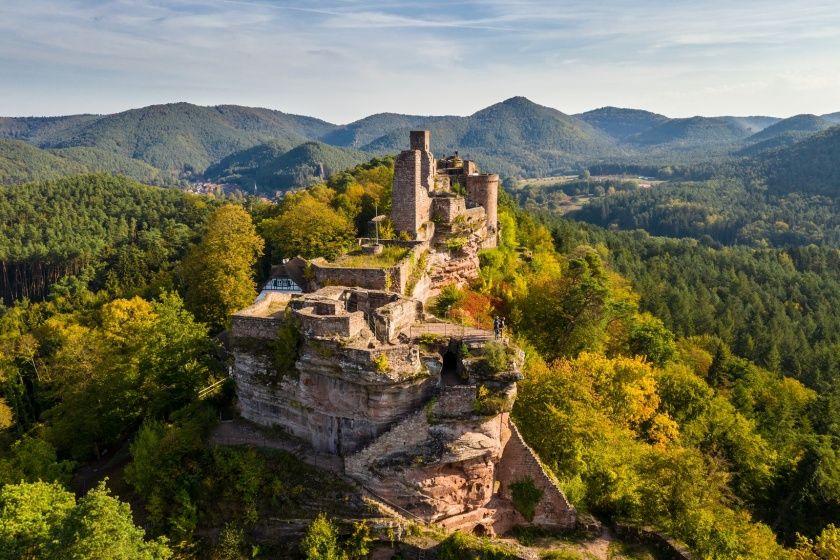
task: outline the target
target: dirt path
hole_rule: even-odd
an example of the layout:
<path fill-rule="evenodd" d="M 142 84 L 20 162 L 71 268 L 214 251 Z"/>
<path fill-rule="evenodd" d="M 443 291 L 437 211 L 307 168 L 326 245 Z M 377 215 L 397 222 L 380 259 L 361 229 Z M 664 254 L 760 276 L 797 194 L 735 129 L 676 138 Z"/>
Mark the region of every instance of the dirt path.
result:
<path fill-rule="evenodd" d="M 586 553 L 599 560 L 609 560 L 609 545 L 613 542 L 614 538 L 608 528 L 604 527 L 600 535 L 593 540 L 581 543 L 582 552 Z"/>

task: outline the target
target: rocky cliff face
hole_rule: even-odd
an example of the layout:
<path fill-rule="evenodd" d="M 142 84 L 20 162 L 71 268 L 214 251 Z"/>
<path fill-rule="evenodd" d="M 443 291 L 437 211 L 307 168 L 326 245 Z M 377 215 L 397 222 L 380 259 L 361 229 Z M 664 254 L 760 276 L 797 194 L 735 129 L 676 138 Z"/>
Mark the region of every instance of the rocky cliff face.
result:
<path fill-rule="evenodd" d="M 364 338 L 351 342 L 318 338 L 302 337 L 294 367 L 286 371 L 279 371 L 272 340 L 238 337 L 234 328 L 234 374 L 241 415 L 246 419 L 265 426 L 277 426 L 309 443 L 316 450 L 339 454 L 349 453 L 368 443 L 396 422 L 421 407 L 431 396 L 439 381 L 440 368 L 434 369 L 434 364 L 422 363 L 416 350 L 403 345 L 368 348 Z"/>
<path fill-rule="evenodd" d="M 294 297 L 273 295 L 235 316 L 231 334 L 234 359 L 233 371 L 242 417 L 262 425 L 279 427 L 319 451 L 344 456 L 345 472 L 383 500 L 426 520 L 469 529 L 480 525 L 490 532 L 529 523 L 512 507 L 510 485 L 526 478 L 539 487 L 545 497 L 537 509 L 536 523 L 557 529 L 574 525 L 574 511 L 520 437 L 507 454 L 506 449 L 517 435 L 509 419 L 524 358 L 522 351 L 473 329 L 456 336 L 435 334 L 441 324 L 427 324 L 409 298 L 357 288 L 328 287 L 314 293 Z M 411 324 L 392 337 L 391 328 L 377 329 L 375 315 L 387 310 L 388 325 Z"/>
<path fill-rule="evenodd" d="M 346 459 L 346 472 L 386 500 L 410 511 L 428 521 L 436 521 L 484 507 L 494 495 L 495 470 L 510 434 L 507 411 L 489 415 L 476 413 L 477 387 L 462 386 L 444 388 L 436 400 L 429 403 L 425 410 L 416 413 L 379 438 L 370 446 Z"/>

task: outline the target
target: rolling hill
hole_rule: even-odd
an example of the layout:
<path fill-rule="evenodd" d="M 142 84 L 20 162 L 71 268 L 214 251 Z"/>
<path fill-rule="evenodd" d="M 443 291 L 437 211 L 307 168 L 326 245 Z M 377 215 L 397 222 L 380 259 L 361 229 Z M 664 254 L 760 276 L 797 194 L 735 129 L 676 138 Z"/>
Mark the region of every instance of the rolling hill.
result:
<path fill-rule="evenodd" d="M 836 124 L 840 124 L 840 112 L 834 112 L 836 113 L 827 114 L 820 116 L 824 119 Z"/>
<path fill-rule="evenodd" d="M 96 115 L 70 115 L 72 116 L 48 117 L 19 117 L 15 118 L 5 117 L 0 117 L 0 139 L 12 139 L 23 140 L 36 145 L 41 145 L 48 137 L 58 136 L 67 132 L 85 126 L 103 117 Z"/>
<path fill-rule="evenodd" d="M 789 146 L 814 134 L 829 128 L 835 124 L 816 115 L 804 114 L 784 119 L 745 139 L 748 146 L 738 153 L 746 155 L 756 154 L 782 147 Z"/>
<path fill-rule="evenodd" d="M 575 115 L 575 116 L 612 137 L 618 140 L 622 140 L 650 129 L 669 120 L 668 117 L 647 111 L 612 107 L 605 107 Z"/>
<path fill-rule="evenodd" d="M 173 181 L 175 178 L 165 176 L 157 169 L 143 162 L 95 148 L 73 148 L 50 150 L 44 150 L 19 140 L 0 140 L 0 184 L 14 184 L 48 180 L 87 172 L 105 172 L 117 175 L 124 175 L 149 184 L 163 184 Z"/>
<path fill-rule="evenodd" d="M 791 146 L 762 155 L 758 160 L 765 170 L 768 185 L 770 192 L 785 193 L 795 191 L 836 197 L 840 196 L 840 132 L 840 126 L 836 126 L 811 136 Z"/>
<path fill-rule="evenodd" d="M 733 117 L 703 117 L 694 117 L 668 120 L 654 127 L 628 138 L 629 142 L 639 147 L 678 150 L 701 148 L 722 149 L 730 146 L 750 136 L 752 131 L 748 123 Z"/>
<path fill-rule="evenodd" d="M 250 191 L 256 185 L 258 190 L 265 193 L 305 186 L 319 179 L 326 178 L 333 173 L 369 160 L 371 155 L 349 149 L 336 147 L 317 142 L 306 142 L 288 151 L 282 143 L 269 142 L 229 155 L 207 169 L 204 175 L 206 179 L 221 183 L 234 183 Z"/>
<path fill-rule="evenodd" d="M 622 150 L 614 139 L 584 121 L 551 108 L 536 104 L 523 97 L 514 97 L 481 110 L 467 117 L 436 117 L 425 121 L 425 126 L 431 131 L 433 149 L 438 156 L 460 149 L 465 156 L 476 160 L 480 167 L 511 175 L 536 175 L 577 168 L 582 160 L 622 154 Z M 410 126 L 404 126 L 390 132 L 363 146 L 363 150 L 375 153 L 393 153 L 405 149 Z"/>
<path fill-rule="evenodd" d="M 213 163 L 230 154 L 270 140 L 282 143 L 290 148 L 307 140 L 325 134 L 335 126 L 311 117 L 292 115 L 266 109 L 232 106 L 202 107 L 186 103 L 161 104 L 99 117 L 73 117 L 71 121 L 52 122 L 48 119 L 41 122 L 6 123 L 0 130 L 0 135 L 27 139 L 44 148 L 92 147 L 146 162 L 165 172 L 200 172 Z M 19 130 L 29 124 L 24 136 Z M 20 119 L 5 119 L 12 122 Z"/>
<path fill-rule="evenodd" d="M 325 143 L 341 147 L 360 148 L 369 144 L 388 133 L 398 130 L 406 130 L 430 127 L 431 123 L 441 120 L 445 120 L 449 117 L 435 117 L 397 114 L 393 113 L 380 113 L 369 116 L 346 125 L 339 126 L 321 136 L 319 140 Z"/>
<path fill-rule="evenodd" d="M 333 172 L 344 162 L 356 163 L 360 152 L 375 154 L 397 153 L 406 147 L 408 130 L 423 128 L 431 129 L 433 150 L 439 157 L 457 150 L 477 161 L 481 168 L 512 176 L 540 176 L 577 171 L 598 164 L 634 164 L 658 166 L 732 156 L 752 156 L 790 144 L 824 128 L 831 119 L 840 120 L 840 113 L 819 117 L 809 116 L 810 124 L 802 116 L 784 120 L 766 116 L 669 118 L 649 111 L 606 107 L 571 116 L 521 97 L 514 97 L 466 116 L 428 116 L 378 113 L 345 125 L 336 125 L 314 118 L 265 109 L 228 105 L 206 107 L 183 103 L 155 105 L 108 115 L 74 115 L 63 117 L 0 118 L 0 139 L 24 140 L 63 159 L 51 161 L 60 176 L 78 163 L 88 170 L 112 170 L 148 182 L 171 182 L 175 179 L 207 177 L 250 187 L 254 181 L 268 189 L 289 188 L 291 175 L 295 185 L 306 184 L 312 176 L 307 170 L 322 162 Z M 42 153 L 15 148 L 14 164 L 6 163 L 7 177 L 39 177 L 52 167 Z M 321 143 L 296 153 L 308 160 L 290 162 L 279 159 L 297 146 L 313 141 Z M 24 157 L 32 157 L 31 172 L 21 162 Z M 327 146 L 351 151 L 329 152 Z"/>

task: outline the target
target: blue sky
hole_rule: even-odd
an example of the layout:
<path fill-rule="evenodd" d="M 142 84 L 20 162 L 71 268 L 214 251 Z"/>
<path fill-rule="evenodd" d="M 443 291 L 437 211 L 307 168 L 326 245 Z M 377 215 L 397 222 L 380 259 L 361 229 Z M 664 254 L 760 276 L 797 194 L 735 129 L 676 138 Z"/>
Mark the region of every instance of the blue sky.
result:
<path fill-rule="evenodd" d="M 551 1 L 547 0 L 385 1 L 344 0 L 306 1 L 237 0 L 0 0 L 0 116 L 49 115 L 86 112 L 105 113 L 156 103 L 186 101 L 206 105 L 226 103 L 261 106 L 345 123 L 379 111 L 425 114 L 466 114 L 518 94 L 571 114 L 606 105 L 648 109 L 671 116 L 823 113 L 840 111 L 840 7 L 835 0 L 670 0 Z"/>

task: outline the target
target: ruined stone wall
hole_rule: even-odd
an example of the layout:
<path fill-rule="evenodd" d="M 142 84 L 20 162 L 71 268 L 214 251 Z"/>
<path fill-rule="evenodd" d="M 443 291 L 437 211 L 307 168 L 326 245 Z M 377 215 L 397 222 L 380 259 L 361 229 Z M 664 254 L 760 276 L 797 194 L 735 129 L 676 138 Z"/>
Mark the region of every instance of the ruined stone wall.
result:
<path fill-rule="evenodd" d="M 320 286 L 336 286 L 359 287 L 375 290 L 385 290 L 402 293 L 409 276 L 411 264 L 408 258 L 389 268 L 363 268 L 332 266 L 324 266 L 321 259 L 312 260 L 312 269 L 316 283 Z"/>
<path fill-rule="evenodd" d="M 434 184 L 435 163 L 433 155 L 427 150 L 420 150 L 412 149 L 400 153 L 395 160 L 394 181 L 393 188 L 391 218 L 397 231 L 404 231 L 414 236 L 425 222 L 429 221 L 431 202 L 429 191 Z"/>
<path fill-rule="evenodd" d="M 511 433 L 510 438 L 505 446 L 503 456 L 496 469 L 496 478 L 500 483 L 499 494 L 506 499 L 511 500 L 510 485 L 525 480 L 530 480 L 544 493 L 536 507 L 532 524 L 538 526 L 556 530 L 569 530 L 574 528 L 577 516 L 575 508 L 570 504 L 551 476 L 545 471 L 535 453 L 524 441 L 515 425 L 510 423 Z M 497 532 L 504 532 L 503 528 Z"/>
<path fill-rule="evenodd" d="M 462 385 L 460 386 L 449 386 L 442 389 L 437 397 L 436 403 L 432 412 L 435 418 L 443 419 L 470 416 L 473 412 L 477 391 L 477 387 L 473 385 Z"/>
<path fill-rule="evenodd" d="M 312 269 L 316 283 L 320 286 L 337 286 L 360 287 L 379 290 L 384 289 L 387 282 L 386 277 L 389 271 L 388 269 L 372 268 L 348 268 L 325 266 L 319 263 L 317 258 L 312 264 Z"/>
<path fill-rule="evenodd" d="M 391 341 L 397 334 L 406 329 L 416 321 L 422 312 L 422 305 L 419 301 L 406 299 L 400 299 L 378 308 L 373 313 L 375 328 L 377 337 L 384 341 Z"/>
<path fill-rule="evenodd" d="M 314 337 L 332 337 L 336 336 L 350 338 L 357 336 L 366 325 L 364 314 L 360 311 L 335 315 L 322 315 L 314 313 L 312 308 L 304 308 L 296 311 L 296 315 L 300 321 L 300 329 L 305 336 Z"/>
<path fill-rule="evenodd" d="M 280 292 L 268 292 L 265 297 L 246 308 L 238 312 L 232 316 L 231 331 L 235 336 L 244 336 L 262 339 L 271 339 L 275 337 L 278 329 L 283 322 L 284 309 L 291 300 L 291 294 Z"/>
<path fill-rule="evenodd" d="M 234 315 L 232 318 L 232 324 L 231 328 L 233 333 L 238 336 L 245 336 L 260 339 L 272 339 L 276 337 L 279 328 L 283 323 L 283 317 L 273 318 Z"/>
<path fill-rule="evenodd" d="M 499 176 L 495 174 L 482 174 L 480 175 L 468 175 L 466 178 L 467 199 L 472 202 L 481 206 L 485 209 L 488 226 L 494 234 L 498 228 L 498 200 Z"/>
<path fill-rule="evenodd" d="M 435 222 L 450 224 L 458 215 L 462 214 L 466 211 L 465 198 L 458 196 L 438 196 L 432 198 L 432 217 Z"/>

